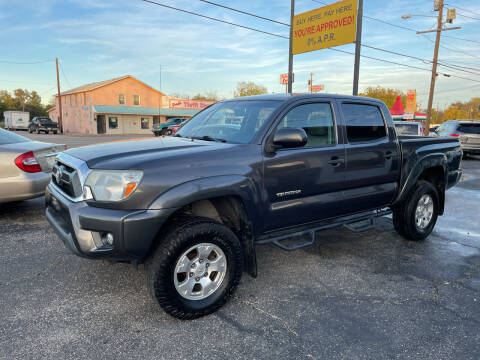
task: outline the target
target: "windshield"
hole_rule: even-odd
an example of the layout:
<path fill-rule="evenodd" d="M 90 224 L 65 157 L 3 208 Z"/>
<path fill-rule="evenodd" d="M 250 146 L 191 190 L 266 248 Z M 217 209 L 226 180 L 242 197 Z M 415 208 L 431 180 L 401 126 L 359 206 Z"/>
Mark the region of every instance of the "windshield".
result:
<path fill-rule="evenodd" d="M 227 142 L 245 144 L 250 142 L 273 112 L 282 104 L 282 101 L 239 100 L 217 103 L 211 106 L 192 118 L 177 131 L 176 136 L 205 139 L 206 140 L 217 140 Z"/>
<path fill-rule="evenodd" d="M 409 123 L 401 124 L 395 123 L 395 129 L 398 135 L 418 135 L 418 125 L 416 124 L 411 124 L 413 123 L 407 124 Z"/>
<path fill-rule="evenodd" d="M 22 136 L 7 131 L 2 129 L 0 129 L 0 145 L 10 144 L 24 142 L 30 141 L 30 140 Z"/>

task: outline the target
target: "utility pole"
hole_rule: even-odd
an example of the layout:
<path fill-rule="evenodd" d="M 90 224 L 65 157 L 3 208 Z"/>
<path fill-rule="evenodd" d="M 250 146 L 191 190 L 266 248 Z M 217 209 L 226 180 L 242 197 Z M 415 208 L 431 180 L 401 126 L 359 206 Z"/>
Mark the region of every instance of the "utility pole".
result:
<path fill-rule="evenodd" d="M 290 26 L 289 47 L 289 53 L 288 74 L 288 79 L 287 92 L 291 94 L 292 93 L 293 71 L 293 56 L 292 52 L 293 42 L 293 30 L 294 12 L 295 0 L 291 0 L 291 7 Z"/>
<path fill-rule="evenodd" d="M 358 95 L 359 69 L 360 67 L 361 38 L 362 34 L 363 6 L 363 0 L 358 0 L 357 19 L 356 39 L 355 44 L 355 54 L 354 67 L 353 90 L 352 94 L 355 96 Z"/>
<path fill-rule="evenodd" d="M 312 93 L 312 89 L 313 81 L 312 83 L 313 79 L 313 74 L 311 71 L 310 74 L 309 89 L 310 93 Z"/>
<path fill-rule="evenodd" d="M 437 64 L 439 47 L 440 39 L 440 35 L 442 30 L 443 10 L 444 4 L 443 0 L 439 0 L 439 9 L 437 23 L 436 37 L 434 51 L 434 55 L 433 59 L 431 79 L 429 95 L 427 111 L 426 123 L 425 128 L 426 126 L 426 136 L 430 135 L 429 134 L 430 121 L 432 110 L 433 98 L 434 94 L 435 84 L 437 73 Z"/>
<path fill-rule="evenodd" d="M 58 107 L 59 115 L 59 127 L 60 133 L 63 133 L 63 117 L 62 108 L 61 95 L 60 88 L 59 71 L 58 58 L 56 58 L 56 69 L 57 81 L 58 99 L 59 109 Z"/>

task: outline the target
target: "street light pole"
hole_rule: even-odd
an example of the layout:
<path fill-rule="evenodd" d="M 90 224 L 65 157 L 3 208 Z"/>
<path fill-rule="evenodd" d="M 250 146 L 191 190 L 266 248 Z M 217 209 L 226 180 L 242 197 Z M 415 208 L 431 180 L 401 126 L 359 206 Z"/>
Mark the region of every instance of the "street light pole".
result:
<path fill-rule="evenodd" d="M 288 73 L 288 79 L 287 92 L 291 94 L 292 93 L 293 71 L 293 56 L 292 52 L 293 42 L 293 28 L 294 14 L 295 0 L 291 0 L 291 7 L 290 26 L 289 47 L 289 52 Z"/>
<path fill-rule="evenodd" d="M 435 85 L 437 70 L 437 65 L 440 37 L 442 29 L 443 10 L 444 4 L 443 0 L 439 0 L 439 10 L 437 24 L 436 37 L 435 44 L 433 61 L 431 79 L 429 95 L 427 111 L 426 123 L 426 127 L 425 131 L 427 136 L 429 135 L 430 119 L 432 111 L 433 98 L 434 94 Z"/>

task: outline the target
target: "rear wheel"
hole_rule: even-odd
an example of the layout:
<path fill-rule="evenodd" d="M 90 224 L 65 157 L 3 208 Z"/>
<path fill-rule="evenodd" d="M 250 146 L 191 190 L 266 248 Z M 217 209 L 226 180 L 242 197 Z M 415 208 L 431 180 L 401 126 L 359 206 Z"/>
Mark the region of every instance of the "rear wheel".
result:
<path fill-rule="evenodd" d="M 414 188 L 410 192 L 404 202 L 393 209 L 393 223 L 396 231 L 405 238 L 416 241 L 425 239 L 432 232 L 437 220 L 439 209 L 439 197 L 437 189 L 430 183 L 426 181 L 418 181 Z"/>
<path fill-rule="evenodd" d="M 36 130 L 37 135 L 38 134 L 40 134 L 40 130 L 38 127 Z"/>
<path fill-rule="evenodd" d="M 54 129 L 53 134 L 57 134 L 57 130 L 55 130 Z"/>
<path fill-rule="evenodd" d="M 49 131 L 47 130 L 46 129 L 45 134 L 49 134 Z"/>
<path fill-rule="evenodd" d="M 30 134 L 34 132 L 33 131 L 31 127 L 30 128 L 29 126 L 28 131 Z"/>
<path fill-rule="evenodd" d="M 167 130 L 166 128 L 162 128 L 160 132 L 160 135 L 165 135 L 165 134 Z"/>
<path fill-rule="evenodd" d="M 219 223 L 208 218 L 196 217 L 185 217 L 174 223 L 166 232 L 155 252 L 145 263 L 148 288 L 152 296 L 168 314 L 180 319 L 194 319 L 214 312 L 224 305 L 232 295 L 240 280 L 243 269 L 243 253 L 241 245 L 238 239 L 230 229 Z"/>

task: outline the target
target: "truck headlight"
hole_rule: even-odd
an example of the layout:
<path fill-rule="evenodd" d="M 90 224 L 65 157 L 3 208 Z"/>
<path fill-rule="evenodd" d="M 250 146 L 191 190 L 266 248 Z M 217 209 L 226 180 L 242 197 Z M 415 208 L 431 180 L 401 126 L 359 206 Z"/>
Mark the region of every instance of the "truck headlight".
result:
<path fill-rule="evenodd" d="M 88 187 L 96 201 L 119 201 L 127 198 L 136 190 L 143 176 L 143 171 L 131 170 L 126 171 L 120 170 L 93 170 L 88 176 L 85 183 L 85 187 Z"/>

